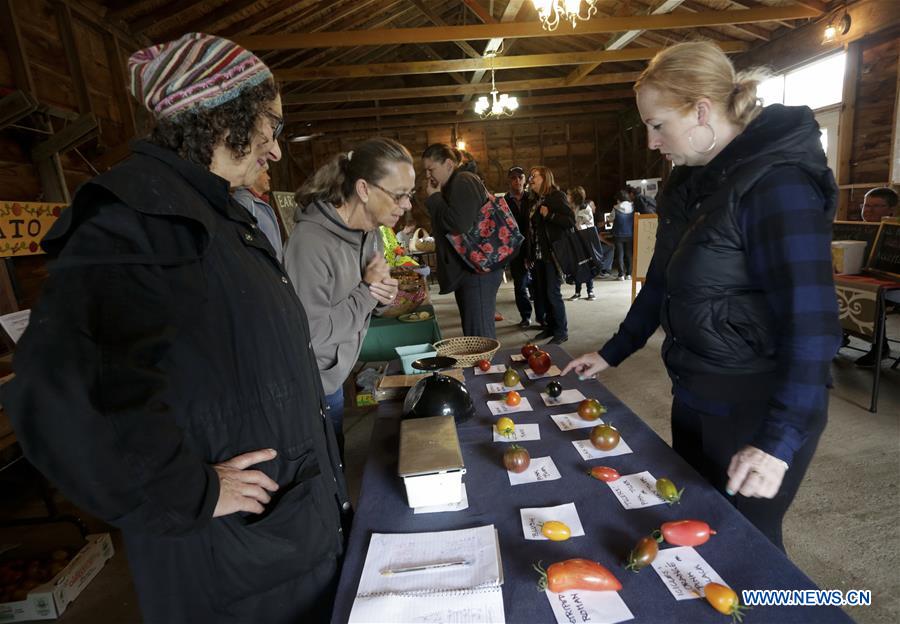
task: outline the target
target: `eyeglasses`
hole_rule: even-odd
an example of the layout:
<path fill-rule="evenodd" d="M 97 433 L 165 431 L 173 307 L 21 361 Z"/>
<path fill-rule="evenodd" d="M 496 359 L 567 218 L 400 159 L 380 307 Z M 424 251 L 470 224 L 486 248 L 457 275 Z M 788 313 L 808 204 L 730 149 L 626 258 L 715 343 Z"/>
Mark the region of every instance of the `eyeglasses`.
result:
<path fill-rule="evenodd" d="M 405 198 L 409 200 L 410 203 L 412 203 L 415 195 L 415 191 L 412 191 L 404 193 L 394 193 L 381 186 L 376 183 L 367 180 L 367 183 L 377 188 L 387 194 L 398 207 L 401 201 Z"/>
<path fill-rule="evenodd" d="M 281 134 L 284 128 L 284 118 L 276 115 L 268 111 L 265 111 L 264 114 L 274 123 L 273 128 L 273 135 L 272 139 L 277 140 Z"/>

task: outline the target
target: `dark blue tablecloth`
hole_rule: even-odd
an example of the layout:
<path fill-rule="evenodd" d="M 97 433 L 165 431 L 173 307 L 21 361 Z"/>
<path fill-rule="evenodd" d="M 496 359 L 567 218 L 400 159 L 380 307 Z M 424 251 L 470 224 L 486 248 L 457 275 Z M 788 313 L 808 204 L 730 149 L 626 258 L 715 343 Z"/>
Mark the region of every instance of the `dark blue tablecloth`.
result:
<path fill-rule="evenodd" d="M 465 383 L 476 405 L 476 416 L 457 427 L 467 472 L 464 477 L 470 508 L 459 512 L 415 515 L 407 505 L 402 481 L 397 475 L 400 401 L 379 405 L 361 488 L 361 494 L 337 595 L 333 622 L 347 622 L 372 533 L 429 532 L 493 524 L 498 528 L 504 574 L 503 598 L 507 622 L 554 622 L 553 612 L 543 592 L 537 590 L 533 563 L 543 559 L 544 565 L 574 557 L 591 558 L 608 567 L 624 585 L 620 594 L 635 617 L 634 622 L 727 623 L 729 619 L 713 610 L 704 599 L 676 601 L 653 569 L 648 567 L 636 574 L 625 570 L 621 563 L 636 542 L 666 521 L 687 518 L 706 520 L 718 533 L 696 550 L 738 594 L 742 589 L 816 589 L 815 584 L 777 549 L 625 405 L 596 380 L 578 381 L 574 374 L 561 379 L 564 389 L 579 388 L 585 396 L 596 398 L 609 409 L 603 419 L 615 425 L 634 453 L 585 463 L 570 441 L 587 438 L 590 428 L 563 432 L 547 415 L 574 412 L 576 405 L 546 408 L 538 394 L 550 380 L 529 381 L 523 374 L 524 392 L 535 411 L 512 415 L 517 424 L 540 423 L 541 440 L 522 443 L 533 457 L 551 456 L 562 476 L 561 480 L 511 486 L 501 459 L 506 443 L 492 443 L 492 426 L 496 419 L 487 409 L 485 383 L 501 381 L 501 375 L 474 376 L 468 368 Z M 657 478 L 667 476 L 686 491 L 680 505 L 625 510 L 606 484 L 588 477 L 585 470 L 594 465 L 609 465 L 624 475 L 648 470 Z M 587 535 L 560 542 L 524 540 L 519 509 L 552 506 L 574 502 Z M 837 607 L 755 607 L 745 616 L 744 623 L 769 623 L 850 622 L 850 618 Z M 560 347 L 549 347 L 554 363 L 562 367 L 571 359 Z M 493 363 L 509 363 L 509 349 L 497 353 Z"/>

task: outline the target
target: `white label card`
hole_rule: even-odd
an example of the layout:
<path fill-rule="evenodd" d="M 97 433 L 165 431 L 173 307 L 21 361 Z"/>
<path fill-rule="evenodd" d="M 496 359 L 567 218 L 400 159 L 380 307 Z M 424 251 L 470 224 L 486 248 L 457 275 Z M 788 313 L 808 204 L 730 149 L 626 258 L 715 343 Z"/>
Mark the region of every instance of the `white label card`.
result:
<path fill-rule="evenodd" d="M 529 466 L 527 470 L 521 473 L 507 472 L 511 485 L 557 480 L 562 477 L 550 456 L 546 457 L 532 458 Z"/>
<path fill-rule="evenodd" d="M 596 448 L 589 439 L 573 441 L 572 443 L 578 452 L 584 460 L 588 461 L 593 459 L 597 459 L 629 454 L 633 452 L 624 439 L 620 438 L 618 445 L 614 448 L 608 451 L 604 451 Z"/>
<path fill-rule="evenodd" d="M 619 593 L 614 591 L 608 591 L 598 592 L 579 590 L 555 593 L 547 589 L 545 593 L 551 606 L 558 624 L 592 623 L 601 624 L 614 624 L 634 619 L 633 615 Z"/>
<path fill-rule="evenodd" d="M 625 509 L 636 509 L 667 503 L 656 494 L 656 480 L 648 470 L 644 472 L 622 476 L 614 482 L 606 482 Z"/>
<path fill-rule="evenodd" d="M 458 502 L 445 505 L 441 505 L 425 506 L 413 508 L 415 514 L 461 511 L 467 509 L 469 506 L 465 482 L 461 485 L 462 489 L 462 499 Z"/>
<path fill-rule="evenodd" d="M 540 429 L 539 424 L 518 424 L 514 426 L 514 431 L 507 436 L 500 435 L 495 424 L 492 428 L 494 442 L 508 442 L 531 441 L 540 439 Z"/>
<path fill-rule="evenodd" d="M 651 564 L 654 569 L 675 599 L 679 601 L 699 598 L 703 597 L 703 588 L 707 583 L 715 582 L 723 585 L 727 585 L 714 569 L 706 562 L 693 547 L 675 547 L 660 550 L 656 558 Z"/>
<path fill-rule="evenodd" d="M 556 521 L 565 523 L 570 529 L 571 537 L 584 536 L 585 533 L 574 503 L 569 503 L 558 506 L 538 508 L 522 508 L 520 512 L 525 540 L 549 540 L 541 533 L 543 522 Z"/>
<path fill-rule="evenodd" d="M 577 412 L 554 415 L 549 416 L 556 423 L 560 430 L 566 431 L 583 428 L 591 428 L 605 422 L 601 419 L 590 421 L 582 419 Z"/>
<path fill-rule="evenodd" d="M 486 384 L 486 389 L 489 394 L 505 394 L 510 391 L 515 390 L 524 390 L 524 387 L 521 382 L 512 387 L 508 387 L 501 383 L 490 383 Z"/>
<path fill-rule="evenodd" d="M 476 376 L 492 374 L 501 373 L 505 373 L 506 369 L 507 368 L 505 364 L 497 364 L 492 366 L 486 371 L 482 371 L 477 365 L 473 369 Z"/>
<path fill-rule="evenodd" d="M 525 372 L 527 377 L 532 380 L 543 378 L 559 376 L 561 371 L 557 365 L 551 365 L 550 369 L 543 374 L 539 375 L 533 371 L 530 367 L 525 368 Z"/>
<path fill-rule="evenodd" d="M 13 343 L 17 343 L 27 328 L 30 318 L 30 309 L 27 309 L 3 315 L 0 319 L 0 324 L 13 341 Z"/>
<path fill-rule="evenodd" d="M 492 414 L 496 416 L 514 413 L 534 411 L 527 398 L 522 398 L 520 404 L 512 406 L 506 404 L 505 400 L 501 401 L 487 401 L 488 407 Z"/>
<path fill-rule="evenodd" d="M 524 356 L 520 354 L 512 354 L 509 359 L 513 362 L 520 363 L 524 363 L 526 360 L 525 356 Z"/>
<path fill-rule="evenodd" d="M 545 391 L 540 394 L 546 406 L 556 406 L 580 402 L 586 398 L 581 392 L 580 390 L 574 389 L 563 390 L 559 397 L 551 397 Z"/>

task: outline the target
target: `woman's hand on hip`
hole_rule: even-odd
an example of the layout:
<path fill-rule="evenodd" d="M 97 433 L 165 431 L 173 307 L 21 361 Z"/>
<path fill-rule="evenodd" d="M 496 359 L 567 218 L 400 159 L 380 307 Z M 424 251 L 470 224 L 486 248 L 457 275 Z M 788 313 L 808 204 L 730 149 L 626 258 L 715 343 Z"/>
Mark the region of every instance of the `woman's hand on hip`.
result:
<path fill-rule="evenodd" d="M 746 497 L 774 498 L 780 488 L 784 476 L 789 467 L 787 463 L 752 446 L 745 446 L 732 457 L 727 473 L 729 477 L 726 492 L 731 495 L 740 494 Z"/>
<path fill-rule="evenodd" d="M 578 374 L 580 378 L 585 378 L 592 377 L 610 367 L 605 359 L 596 352 L 589 352 L 571 361 L 563 370 L 561 375 L 565 375 L 573 370 Z"/>

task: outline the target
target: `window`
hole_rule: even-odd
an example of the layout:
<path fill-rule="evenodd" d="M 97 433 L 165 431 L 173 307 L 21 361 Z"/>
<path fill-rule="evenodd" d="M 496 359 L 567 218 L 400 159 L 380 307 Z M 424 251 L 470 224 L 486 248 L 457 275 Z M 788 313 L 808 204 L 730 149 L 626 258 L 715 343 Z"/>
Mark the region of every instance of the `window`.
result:
<path fill-rule="evenodd" d="M 805 105 L 815 110 L 841 102 L 845 61 L 845 53 L 841 52 L 785 73 L 772 77 L 759 85 L 758 94 L 765 105 L 780 103 L 792 106 Z"/>

